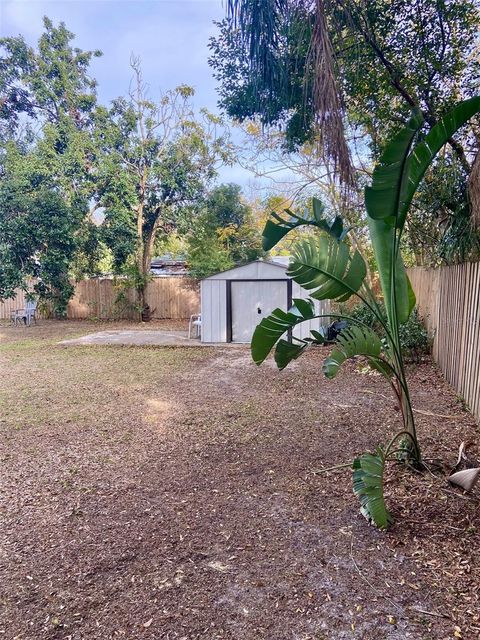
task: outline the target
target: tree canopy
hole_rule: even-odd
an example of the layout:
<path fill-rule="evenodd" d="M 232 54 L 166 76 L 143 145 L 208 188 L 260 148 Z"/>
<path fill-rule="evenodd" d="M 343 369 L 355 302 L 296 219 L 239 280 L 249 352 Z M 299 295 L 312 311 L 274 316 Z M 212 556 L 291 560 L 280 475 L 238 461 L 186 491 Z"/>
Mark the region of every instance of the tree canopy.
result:
<path fill-rule="evenodd" d="M 128 97 L 115 100 L 110 111 L 104 114 L 105 122 L 101 130 L 104 159 L 101 164 L 97 204 L 104 209 L 105 223 L 105 241 L 112 251 L 117 271 L 128 269 L 135 277 L 141 309 L 145 306 L 145 290 L 148 285 L 151 259 L 157 236 L 191 226 L 192 219 L 198 214 L 205 197 L 215 178 L 220 163 L 229 161 L 229 143 L 222 129 L 220 120 L 204 110 L 199 117 L 194 114 L 191 99 L 194 92 L 192 88 L 182 85 L 163 94 L 157 103 L 150 100 L 143 80 L 139 61 L 133 58 L 134 83 Z"/>
<path fill-rule="evenodd" d="M 150 275 L 150 263 L 156 239 L 175 232 L 186 234 L 202 211 L 220 165 L 232 161 L 232 148 L 221 119 L 204 110 L 194 111 L 192 103 L 193 89 L 185 84 L 164 92 L 156 103 L 150 99 L 138 58 L 131 61 L 133 80 L 130 91 L 106 106 L 97 103 L 96 80 L 89 75 L 90 62 L 100 51 L 83 51 L 72 44 L 74 36 L 62 22 L 58 27 L 45 17 L 45 30 L 35 47 L 28 46 L 22 36 L 1 39 L 0 82 L 3 98 L 0 104 L 0 157 L 2 176 L 1 194 L 4 205 L 0 212 L 0 245 L 3 277 L 0 297 L 12 295 L 16 287 L 31 288 L 33 281 L 38 294 L 56 300 L 53 308 L 62 313 L 72 292 L 71 279 L 98 272 L 100 261 L 110 254 L 109 264 L 115 273 L 130 275 L 137 290 L 140 309 L 144 306 L 144 294 Z"/>
<path fill-rule="evenodd" d="M 449 110 L 455 100 L 472 96 L 478 90 L 480 74 L 477 37 L 480 21 L 478 5 L 474 0 L 459 3 L 452 0 L 376 0 L 366 3 L 355 0 L 324 0 L 292 2 L 285 0 L 229 0 L 226 19 L 218 25 L 218 35 L 211 39 L 211 66 L 219 84 L 220 104 L 230 116 L 240 121 L 257 119 L 264 127 L 281 129 L 283 149 L 291 151 L 313 141 L 319 147 L 319 163 L 330 165 L 335 180 L 351 185 L 354 191 L 362 189 L 365 172 L 380 155 L 387 140 L 401 128 L 413 107 L 421 109 L 427 127 L 432 125 Z M 480 219 L 475 193 L 480 189 L 472 171 L 473 161 L 478 155 L 478 124 L 474 121 L 451 138 L 443 154 L 453 172 L 441 171 L 460 198 L 452 208 L 452 198 L 442 200 L 442 211 L 449 213 L 442 226 L 434 218 L 428 236 L 437 238 L 431 252 L 432 261 L 458 259 L 475 252 L 476 242 L 471 223 Z M 422 188 L 422 199 L 412 211 L 412 220 L 420 212 L 426 199 L 430 209 L 437 205 L 444 191 L 432 177 Z M 352 154 L 367 160 L 353 167 Z M 440 157 L 428 173 L 432 175 L 443 161 Z M 410 246 L 420 254 L 418 245 L 413 241 Z"/>
<path fill-rule="evenodd" d="M 222 184 L 212 190 L 206 198 L 203 211 L 194 225 L 192 232 L 188 238 L 188 260 L 190 273 L 194 276 L 203 278 L 236 265 L 244 264 L 259 258 L 263 255 L 261 234 L 251 206 L 241 197 L 241 190 L 238 184 Z"/>
<path fill-rule="evenodd" d="M 3 98 L 0 104 L 0 158 L 2 206 L 0 210 L 0 242 L 2 273 L 9 275 L 2 280 L 0 296 L 12 295 L 14 287 L 28 288 L 29 280 L 34 277 L 36 291 L 52 301 L 55 312 L 63 313 L 72 291 L 69 276 L 76 259 L 88 248 L 89 260 L 95 253 L 90 245 L 95 233 L 89 214 L 89 204 L 95 189 L 95 164 L 97 153 L 93 140 L 97 103 L 95 81 L 88 76 L 88 66 L 93 56 L 101 52 L 85 52 L 70 45 L 74 35 L 62 24 L 57 27 L 45 17 L 45 31 L 40 38 L 36 49 L 27 45 L 22 36 L 0 39 L 0 46 L 4 53 L 0 62 L 0 85 Z"/>

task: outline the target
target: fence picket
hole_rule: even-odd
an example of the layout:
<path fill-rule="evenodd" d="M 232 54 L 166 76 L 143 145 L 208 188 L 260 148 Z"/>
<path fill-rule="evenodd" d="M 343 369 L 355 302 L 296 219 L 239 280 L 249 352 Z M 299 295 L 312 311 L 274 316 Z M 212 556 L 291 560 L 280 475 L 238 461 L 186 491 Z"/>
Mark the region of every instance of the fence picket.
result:
<path fill-rule="evenodd" d="M 86 319 L 90 318 L 111 319 L 138 319 L 138 312 L 133 308 L 135 297 L 132 292 L 127 292 L 127 304 L 123 309 L 115 303 L 119 292 L 115 287 L 113 279 L 86 279 L 76 284 L 74 295 L 68 305 L 67 312 L 67 319 Z M 177 277 L 157 278 L 148 283 L 146 300 L 152 310 L 154 319 L 185 319 L 200 311 L 200 298 L 198 281 L 189 278 Z M 25 297 L 23 291 L 18 290 L 15 298 L 0 302 L 0 319 L 9 319 L 12 311 L 25 306 Z"/>
<path fill-rule="evenodd" d="M 416 296 L 420 315 L 425 318 L 426 325 L 433 340 L 433 356 L 448 381 L 464 399 L 475 417 L 480 421 L 480 263 L 466 263 L 437 269 L 412 268 L 408 271 Z"/>

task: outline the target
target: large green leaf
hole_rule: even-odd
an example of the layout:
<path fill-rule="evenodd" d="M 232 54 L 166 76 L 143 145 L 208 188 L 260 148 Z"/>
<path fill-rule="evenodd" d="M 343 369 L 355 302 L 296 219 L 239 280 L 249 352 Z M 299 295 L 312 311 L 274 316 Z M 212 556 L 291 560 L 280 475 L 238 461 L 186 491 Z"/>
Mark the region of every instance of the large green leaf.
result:
<path fill-rule="evenodd" d="M 395 304 L 398 320 L 402 324 L 407 321 L 415 305 L 415 296 L 404 267 L 402 256 L 399 251 L 394 257 L 395 227 L 386 219 L 373 219 L 369 216 L 368 223 L 371 240 L 377 264 L 379 276 L 384 297 L 385 306 L 391 327 Z M 392 270 L 394 260 L 395 266 L 394 288 L 392 292 L 393 275 Z M 395 293 L 395 303 L 392 298 Z"/>
<path fill-rule="evenodd" d="M 461 102 L 449 112 L 431 129 L 422 142 L 416 145 L 409 156 L 407 179 L 404 186 L 397 223 L 398 228 L 403 228 L 409 206 L 421 181 L 434 157 L 453 135 L 475 115 L 480 113 L 480 95 Z"/>
<path fill-rule="evenodd" d="M 269 316 L 263 319 L 255 329 L 251 343 L 251 352 L 253 360 L 257 364 L 261 364 L 266 358 L 273 347 L 284 333 L 298 324 L 315 317 L 315 311 L 314 302 L 311 300 L 293 299 L 293 305 L 288 312 L 278 308 L 273 311 Z"/>
<path fill-rule="evenodd" d="M 380 361 L 381 353 L 381 339 L 373 330 L 367 327 L 359 326 L 352 326 L 341 332 L 337 339 L 337 346 L 323 363 L 323 371 L 326 377 L 331 379 L 336 376 L 341 365 L 348 359 L 357 356 L 365 356 L 369 361 L 373 362 L 375 368 L 383 373 L 387 366 Z M 377 361 L 385 366 L 380 368 L 375 364 Z"/>
<path fill-rule="evenodd" d="M 476 114 L 480 112 L 480 96 L 476 96 L 458 104 L 434 126 L 420 143 L 416 145 L 410 153 L 410 148 L 417 132 L 421 127 L 424 121 L 420 111 L 415 109 L 410 120 L 404 129 L 388 144 L 375 168 L 372 178 L 372 185 L 365 188 L 365 202 L 368 214 L 373 219 L 387 219 L 399 229 L 403 228 L 406 216 L 413 197 L 425 173 L 435 156 L 454 134 Z"/>
<path fill-rule="evenodd" d="M 294 342 L 290 342 L 283 339 L 280 339 L 277 343 L 275 351 L 275 361 L 279 370 L 283 370 L 291 361 L 297 359 L 304 351 L 308 345 L 308 341 L 300 340 Z"/>
<path fill-rule="evenodd" d="M 378 528 L 383 529 L 387 528 L 392 522 L 393 518 L 386 508 L 383 489 L 383 479 L 385 463 L 385 456 L 382 450 L 378 448 L 375 454 L 365 453 L 355 459 L 353 463 L 353 490 L 360 500 L 361 506 L 361 512 L 369 521 L 374 523 Z"/>
<path fill-rule="evenodd" d="M 331 237 L 322 236 L 305 240 L 296 246 L 293 257 L 288 270 L 288 275 L 304 288 L 310 291 L 313 298 L 321 300 L 328 299 L 340 302 L 347 300 L 361 288 L 366 275 L 366 264 L 357 250 L 351 255 L 348 246 L 343 242 L 339 242 Z"/>
<path fill-rule="evenodd" d="M 388 318 L 391 326 L 395 314 L 401 324 L 406 322 L 415 304 L 415 298 L 407 277 L 400 252 L 396 251 L 396 242 L 400 205 L 403 200 L 408 178 L 409 152 L 416 133 L 423 123 L 423 117 L 419 111 L 415 111 L 407 125 L 387 146 L 374 170 L 371 186 L 365 188 L 365 202 L 367 210 L 370 235 L 378 268 Z"/>
<path fill-rule="evenodd" d="M 426 135 L 423 141 L 410 150 L 416 134 L 424 121 L 418 110 L 414 111 L 411 119 L 407 125 L 386 148 L 374 171 L 371 186 L 365 189 L 365 200 L 372 243 L 377 263 L 388 317 L 391 324 L 395 312 L 400 323 L 406 322 L 415 304 L 415 297 L 405 272 L 403 262 L 397 247 L 398 235 L 402 233 L 409 207 L 420 182 L 434 157 L 453 135 L 462 126 L 474 115 L 480 111 L 480 97 L 476 97 L 458 104 Z"/>
<path fill-rule="evenodd" d="M 313 215 L 307 214 L 303 217 L 294 213 L 289 209 L 284 209 L 285 217 L 272 211 L 270 220 L 268 220 L 263 231 L 263 249 L 267 251 L 271 250 L 277 243 L 291 231 L 301 226 L 314 226 L 339 240 L 343 240 L 350 229 L 344 229 L 342 220 L 338 215 L 331 224 L 324 216 L 324 206 L 320 200 L 313 198 L 312 209 L 313 207 Z"/>
<path fill-rule="evenodd" d="M 388 224 L 396 227 L 396 221 L 399 211 L 399 204 L 402 199 L 402 190 L 407 178 L 406 170 L 408 163 L 408 156 L 411 145 L 417 132 L 424 122 L 422 114 L 419 110 L 414 110 L 411 119 L 407 124 L 393 139 L 386 147 L 374 169 L 371 186 L 365 187 L 365 203 L 369 217 L 376 219 L 389 219 Z"/>

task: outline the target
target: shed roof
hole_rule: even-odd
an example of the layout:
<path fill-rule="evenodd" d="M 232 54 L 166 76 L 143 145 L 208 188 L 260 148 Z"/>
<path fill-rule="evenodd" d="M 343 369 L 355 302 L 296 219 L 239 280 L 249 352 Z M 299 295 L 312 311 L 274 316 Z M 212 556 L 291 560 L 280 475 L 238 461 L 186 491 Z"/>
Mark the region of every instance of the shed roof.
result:
<path fill-rule="evenodd" d="M 276 278 L 281 278 L 285 277 L 287 265 L 276 262 L 272 260 L 263 260 L 259 259 L 249 263 L 226 270 L 227 271 L 216 273 L 204 279 L 207 280 L 221 280 L 240 279 L 244 278 L 249 279 L 268 279 L 269 275 Z"/>

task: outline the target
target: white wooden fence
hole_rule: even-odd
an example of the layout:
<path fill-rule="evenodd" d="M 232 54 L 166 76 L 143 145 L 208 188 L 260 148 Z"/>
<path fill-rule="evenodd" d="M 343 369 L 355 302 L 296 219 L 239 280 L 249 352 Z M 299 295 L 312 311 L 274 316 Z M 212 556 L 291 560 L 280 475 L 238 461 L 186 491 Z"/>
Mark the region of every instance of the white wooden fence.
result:
<path fill-rule="evenodd" d="M 412 268 L 408 271 L 416 296 L 420 315 L 424 318 L 427 327 L 433 338 L 433 356 L 448 381 L 465 401 L 476 418 L 480 421 L 480 263 L 466 263 L 437 269 Z"/>

